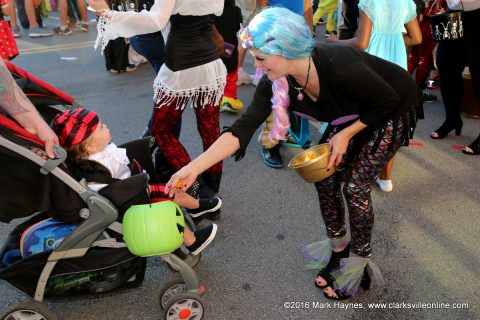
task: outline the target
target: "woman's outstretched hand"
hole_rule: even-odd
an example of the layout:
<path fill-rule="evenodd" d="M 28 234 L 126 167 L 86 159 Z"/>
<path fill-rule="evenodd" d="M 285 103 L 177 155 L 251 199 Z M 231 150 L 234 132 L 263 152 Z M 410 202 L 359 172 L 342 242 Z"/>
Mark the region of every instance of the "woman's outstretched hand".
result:
<path fill-rule="evenodd" d="M 179 189 L 186 190 L 191 186 L 198 176 L 199 172 L 191 165 L 187 165 L 173 175 L 167 183 L 165 187 L 165 192 L 172 198 L 175 193 L 175 189 Z"/>

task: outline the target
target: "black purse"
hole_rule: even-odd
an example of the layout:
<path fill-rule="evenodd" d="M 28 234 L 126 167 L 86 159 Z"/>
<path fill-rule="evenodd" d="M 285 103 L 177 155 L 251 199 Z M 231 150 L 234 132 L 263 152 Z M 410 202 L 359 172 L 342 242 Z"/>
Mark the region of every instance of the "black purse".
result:
<path fill-rule="evenodd" d="M 438 14 L 432 15 L 427 15 L 429 20 L 430 20 L 433 39 L 437 41 L 448 41 L 457 40 L 463 37 L 463 33 L 462 10 L 447 10 L 446 12 Z M 431 7 L 431 8 L 435 5 L 438 0 L 435 0 Z M 461 0 L 462 6 L 463 8 L 463 3 Z"/>

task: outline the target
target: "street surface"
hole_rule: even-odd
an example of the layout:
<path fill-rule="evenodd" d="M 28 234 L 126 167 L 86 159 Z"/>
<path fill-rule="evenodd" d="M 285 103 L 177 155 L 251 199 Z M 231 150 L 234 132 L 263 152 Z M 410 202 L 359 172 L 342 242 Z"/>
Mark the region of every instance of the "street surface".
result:
<path fill-rule="evenodd" d="M 303 319 L 480 319 L 480 247 L 477 240 L 480 227 L 480 157 L 463 155 L 451 146 L 469 144 L 480 132 L 480 121 L 465 118 L 462 135 L 434 141 L 428 135 L 443 122 L 443 106 L 441 102 L 425 105 L 426 119 L 419 122 L 413 146 L 401 150 L 396 159 L 394 173 L 394 192 L 384 193 L 375 187 L 372 194 L 376 219 L 373 236 L 374 261 L 379 265 L 387 285 L 338 304 L 324 298 L 322 292 L 313 283 L 316 272 L 303 269 L 305 262 L 299 250 L 304 245 L 326 238 L 314 186 L 305 183 L 294 171 L 287 168 L 277 170 L 266 167 L 261 160 L 259 144 L 253 138 L 243 160 L 236 163 L 231 159 L 225 161 L 221 192 L 224 202 L 217 238 L 204 252 L 200 263 L 195 269 L 207 289 L 204 299 L 206 310 L 205 320 Z M 22 53 L 13 63 L 75 97 L 79 103 L 98 112 L 103 122 L 107 123 L 117 144 L 137 138 L 143 130 L 152 110 L 154 72 L 147 63 L 130 73 L 114 74 L 105 71 L 103 56 L 92 48 L 97 29 L 92 21 L 89 33 L 74 32 L 72 36 L 29 39 L 26 30 L 18 42 Z M 165 282 L 177 276 L 158 258 L 149 258 L 145 282 L 139 288 L 97 295 L 47 300 L 47 306 L 61 319 L 103 320 L 124 319 L 161 319 L 158 291 Z M 193 158 L 201 153 L 201 142 L 197 133 L 194 113 L 189 108 L 183 115 L 181 139 Z M 6 306 L 28 298 L 3 280 L 0 284 L 0 306 L 3 310 Z M 239 87 L 239 96 L 247 106 L 251 100 L 254 86 Z M 0 224 L 0 240 L 4 240 L 18 220 L 6 225 Z M 231 124 L 239 115 L 221 114 L 221 126 Z M 298 149 L 282 148 L 283 161 L 288 162 Z M 45 21 L 51 26 L 58 24 L 57 14 Z M 249 57 L 247 70 L 253 74 L 252 61 Z M 450 308 L 436 308 L 440 303 L 449 304 Z M 454 304 L 464 304 L 461 309 L 454 309 Z"/>

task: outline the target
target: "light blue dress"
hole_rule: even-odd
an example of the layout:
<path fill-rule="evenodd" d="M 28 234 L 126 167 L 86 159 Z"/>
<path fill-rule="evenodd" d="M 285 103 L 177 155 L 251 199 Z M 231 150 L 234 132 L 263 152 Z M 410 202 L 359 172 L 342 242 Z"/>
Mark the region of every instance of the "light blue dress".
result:
<path fill-rule="evenodd" d="M 372 20 L 373 26 L 369 46 L 366 51 L 371 54 L 389 61 L 407 69 L 407 55 L 402 33 L 404 30 L 404 25 L 417 17 L 416 6 L 413 0 L 359 0 L 359 8 Z"/>

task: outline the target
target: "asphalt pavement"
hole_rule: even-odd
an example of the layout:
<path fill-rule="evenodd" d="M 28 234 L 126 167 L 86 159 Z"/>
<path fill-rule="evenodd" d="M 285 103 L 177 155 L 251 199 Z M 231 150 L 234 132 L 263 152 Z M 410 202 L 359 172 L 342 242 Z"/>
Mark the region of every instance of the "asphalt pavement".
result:
<path fill-rule="evenodd" d="M 216 240 L 204 251 L 200 263 L 195 269 L 207 289 L 204 299 L 206 311 L 205 320 L 277 319 L 480 319 L 480 250 L 478 244 L 480 225 L 480 157 L 463 155 L 455 146 L 469 144 L 480 132 L 479 120 L 465 118 L 462 136 L 450 135 L 444 140 L 431 140 L 428 134 L 444 121 L 442 101 L 425 105 L 426 119 L 420 121 L 411 147 L 401 149 L 396 159 L 393 175 L 394 191 L 386 194 L 375 187 L 372 193 L 375 216 L 373 239 L 374 260 L 379 266 L 385 279 L 385 286 L 373 288 L 342 304 L 327 300 L 313 284 L 315 272 L 304 269 L 305 262 L 299 250 L 302 246 L 326 238 L 314 186 L 306 183 L 293 171 L 287 168 L 271 169 L 262 164 L 258 142 L 253 138 L 243 161 L 225 160 L 221 191 L 224 202 Z M 154 72 L 146 63 L 131 73 L 113 74 L 105 70 L 103 56 L 92 48 L 96 34 L 95 25 L 92 21 L 89 33 L 74 32 L 71 36 L 29 39 L 26 30 L 18 41 L 21 53 L 13 63 L 75 97 L 79 103 L 98 112 L 103 122 L 107 123 L 117 144 L 139 137 L 151 113 Z M 139 288 L 95 295 L 47 300 L 46 305 L 61 319 L 160 319 L 159 290 L 166 281 L 178 276 L 158 257 L 149 258 L 145 281 Z M 197 133 L 194 112 L 189 109 L 184 112 L 181 140 L 193 158 L 201 153 L 201 142 Z M 3 280 L 0 284 L 0 306 L 2 310 L 9 305 L 28 298 Z M 239 97 L 247 106 L 251 100 L 255 87 L 248 85 L 239 88 Z M 19 221 L 0 225 L 0 240 L 4 240 L 9 232 Z M 238 115 L 221 113 L 221 125 L 227 125 L 238 119 Z M 286 163 L 299 149 L 282 147 L 281 152 Z M 55 14 L 45 21 L 52 26 L 58 23 Z M 248 57 L 246 69 L 253 74 L 252 60 Z M 312 127 L 312 140 L 317 138 L 316 129 Z M 323 36 L 323 30 L 318 30 L 319 37 Z"/>

